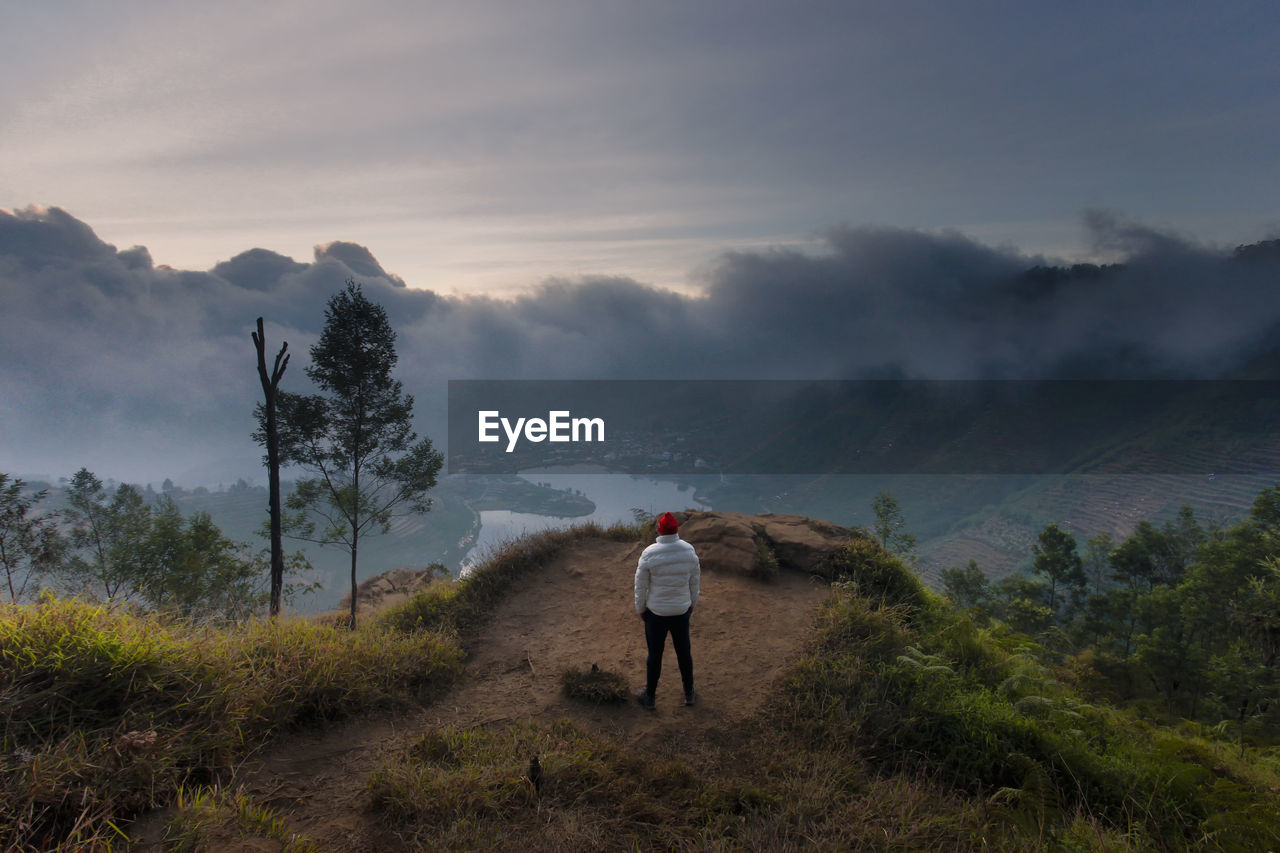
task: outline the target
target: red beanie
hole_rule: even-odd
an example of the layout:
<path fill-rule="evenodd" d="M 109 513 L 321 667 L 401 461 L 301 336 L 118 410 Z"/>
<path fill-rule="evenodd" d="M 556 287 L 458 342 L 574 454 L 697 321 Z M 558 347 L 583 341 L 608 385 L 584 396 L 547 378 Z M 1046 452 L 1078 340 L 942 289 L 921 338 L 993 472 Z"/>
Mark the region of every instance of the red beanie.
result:
<path fill-rule="evenodd" d="M 657 528 L 659 535 L 664 535 L 675 534 L 678 529 L 678 523 L 676 517 L 669 512 L 665 512 L 657 521 Z"/>

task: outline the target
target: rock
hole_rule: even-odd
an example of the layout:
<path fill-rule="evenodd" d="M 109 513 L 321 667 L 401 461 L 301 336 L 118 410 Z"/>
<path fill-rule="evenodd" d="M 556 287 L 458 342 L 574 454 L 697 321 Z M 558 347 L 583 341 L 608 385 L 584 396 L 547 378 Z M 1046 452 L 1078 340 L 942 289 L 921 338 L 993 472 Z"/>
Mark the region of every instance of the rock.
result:
<path fill-rule="evenodd" d="M 813 571 L 826 575 L 825 567 L 831 556 L 851 540 L 852 530 L 827 522 L 819 521 L 796 515 L 775 515 L 769 514 L 755 517 L 763 520 L 763 534 L 770 544 L 782 568 Z"/>
<path fill-rule="evenodd" d="M 439 574 L 431 569 L 416 570 L 407 568 L 397 568 L 362 581 L 357 586 L 359 608 L 363 610 L 376 610 L 409 598 L 421 590 L 425 589 Z M 345 595 L 339 606 L 341 610 L 349 607 L 350 597 Z"/>
<path fill-rule="evenodd" d="M 766 576 L 771 573 L 768 564 L 770 557 L 776 559 L 777 568 L 826 574 L 829 561 L 850 539 L 852 531 L 841 526 L 796 515 L 748 515 L 710 511 L 686 511 L 674 513 L 680 522 L 680 536 L 697 548 L 703 567 L 709 570 L 734 572 L 757 576 Z"/>
<path fill-rule="evenodd" d="M 746 520 L 745 516 L 720 513 L 704 512 L 700 513 L 676 513 L 680 523 L 679 536 L 696 548 L 703 570 L 748 574 L 754 574 L 759 556 L 756 532 Z"/>

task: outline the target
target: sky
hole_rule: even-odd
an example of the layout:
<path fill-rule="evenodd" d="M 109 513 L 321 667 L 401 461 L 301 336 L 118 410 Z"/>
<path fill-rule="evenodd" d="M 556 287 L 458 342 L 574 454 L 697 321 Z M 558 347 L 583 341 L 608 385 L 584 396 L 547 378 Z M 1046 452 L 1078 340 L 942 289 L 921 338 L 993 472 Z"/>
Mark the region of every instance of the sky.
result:
<path fill-rule="evenodd" d="M 0 471 L 65 476 L 84 464 L 105 477 L 213 483 L 255 468 L 251 406 L 260 394 L 248 331 L 265 315 L 269 347 L 287 339 L 295 359 L 284 384 L 305 391 L 306 350 L 320 331 L 325 300 L 351 276 L 387 307 L 399 335 L 401 374 L 426 432 L 440 423 L 448 378 L 828 378 L 890 374 L 932 378 L 1069 373 L 1221 375 L 1276 345 L 1280 314 L 1275 257 L 1244 263 L 1233 247 L 1279 237 L 1280 64 L 1273 60 L 1280 8 L 1270 3 L 567 2 L 429 3 L 50 3 L 0 9 L 0 441 Z M 1030 266 L 1079 261 L 1125 263 L 1102 279 L 1019 280 Z"/>
<path fill-rule="evenodd" d="M 1081 211 L 1101 208 L 1205 241 L 1238 244 L 1276 235 L 1280 222 L 1272 189 L 1280 184 L 1280 66 L 1273 53 L 1280 12 L 1274 3 L 761 2 L 757 0 L 469 2 L 94 3 L 6 3 L 0 25 L 0 207 L 61 206 L 117 246 L 146 245 L 157 264 L 202 271 L 256 246 L 307 261 L 314 245 L 340 239 L 365 245 L 412 286 L 448 293 L 516 294 L 551 276 L 618 275 L 690 293 L 723 251 L 811 244 L 829 227 L 871 225 L 958 230 L 984 242 L 1076 260 L 1100 257 L 1081 224 Z"/>

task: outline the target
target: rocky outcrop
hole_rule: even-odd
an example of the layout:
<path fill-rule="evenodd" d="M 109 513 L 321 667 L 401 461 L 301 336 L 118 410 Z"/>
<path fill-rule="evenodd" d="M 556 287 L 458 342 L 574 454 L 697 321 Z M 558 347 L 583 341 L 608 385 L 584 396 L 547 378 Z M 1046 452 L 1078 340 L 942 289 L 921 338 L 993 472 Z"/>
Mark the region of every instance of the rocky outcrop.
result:
<path fill-rule="evenodd" d="M 760 577 L 769 577 L 778 569 L 828 574 L 831 559 L 855 534 L 848 528 L 798 515 L 724 513 L 713 511 L 686 511 L 674 513 L 680 522 L 680 536 L 695 546 L 704 568 L 713 571 L 738 572 Z"/>
<path fill-rule="evenodd" d="M 406 568 L 398 568 L 366 579 L 357 585 L 358 605 L 361 610 L 376 610 L 406 600 L 427 587 L 434 579 L 445 576 L 441 569 L 429 569 L 417 570 Z M 349 608 L 350 597 L 345 595 L 339 606 L 339 611 Z"/>

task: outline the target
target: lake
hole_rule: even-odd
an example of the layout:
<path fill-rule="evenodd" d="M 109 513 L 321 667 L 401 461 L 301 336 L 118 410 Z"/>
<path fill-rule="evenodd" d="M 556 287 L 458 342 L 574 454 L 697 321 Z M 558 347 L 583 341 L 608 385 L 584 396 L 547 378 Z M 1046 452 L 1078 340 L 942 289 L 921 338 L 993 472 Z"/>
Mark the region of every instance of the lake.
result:
<path fill-rule="evenodd" d="M 573 489 L 583 493 L 596 505 L 591 515 L 565 518 L 502 510 L 480 511 L 481 525 L 477 540 L 462 562 L 461 573 L 483 560 L 498 546 L 523 534 L 593 522 L 605 526 L 619 522 L 632 522 L 634 518 L 633 508 L 653 514 L 674 510 L 710 508 L 694 499 L 694 489 L 690 486 L 636 475 L 603 473 L 590 473 L 590 470 L 557 469 L 521 472 L 520 477 L 534 483 L 546 483 L 559 490 Z"/>

